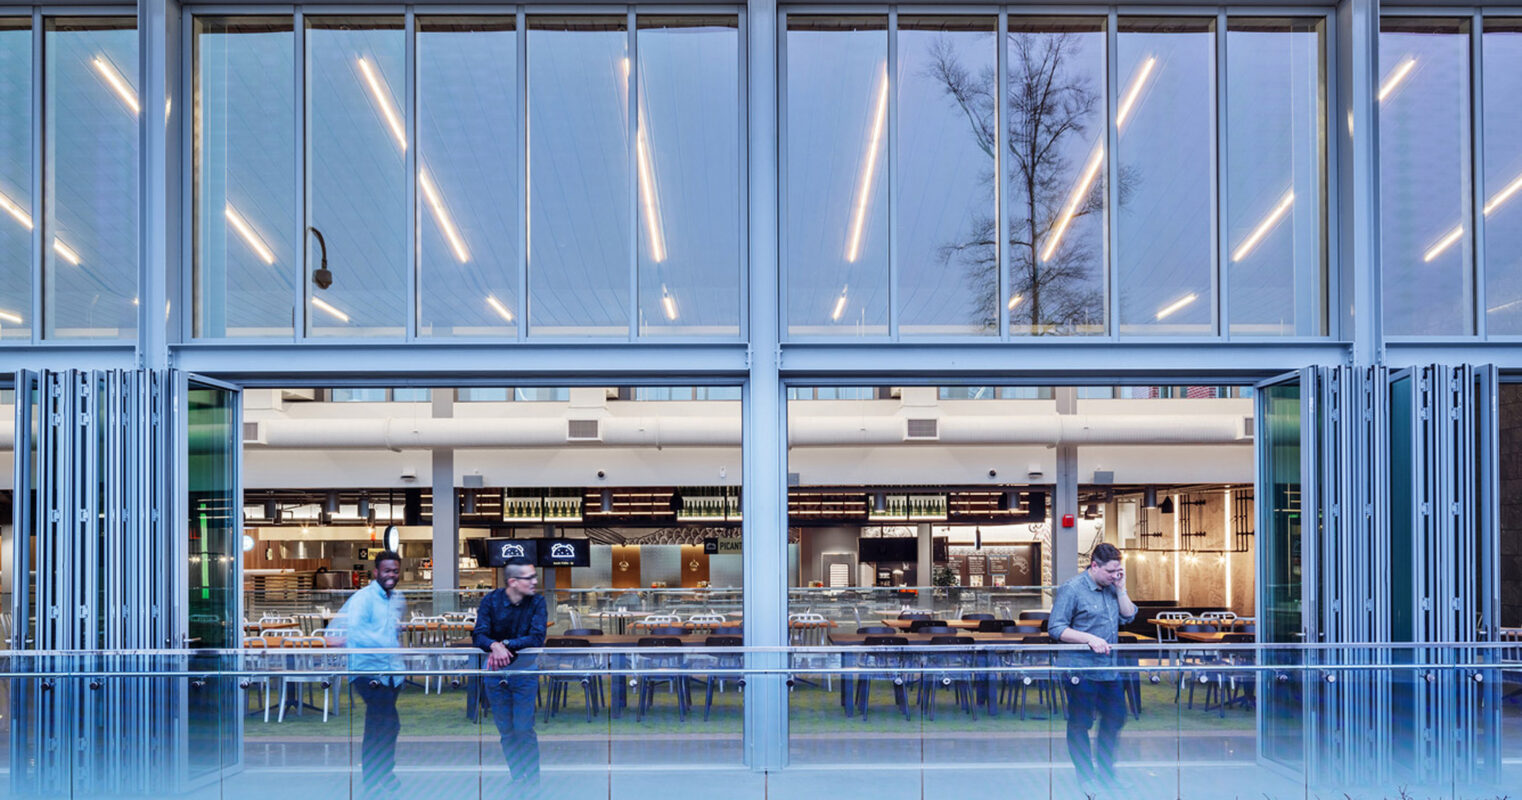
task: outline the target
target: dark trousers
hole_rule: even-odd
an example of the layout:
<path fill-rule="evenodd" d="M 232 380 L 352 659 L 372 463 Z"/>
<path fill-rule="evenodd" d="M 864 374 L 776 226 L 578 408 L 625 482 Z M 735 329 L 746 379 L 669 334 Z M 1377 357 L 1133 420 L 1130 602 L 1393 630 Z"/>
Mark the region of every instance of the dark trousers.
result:
<path fill-rule="evenodd" d="M 1109 781 L 1115 778 L 1114 759 L 1120 732 L 1126 720 L 1126 704 L 1123 682 L 1118 680 L 1092 680 L 1085 677 L 1076 684 L 1069 682 L 1065 684 L 1067 696 L 1067 741 L 1069 752 L 1081 781 L 1103 780 Z M 1089 732 L 1097 715 L 1099 719 L 1099 731 L 1091 751 Z"/>
<path fill-rule="evenodd" d="M 395 794 L 400 784 L 394 774 L 396 748 L 400 725 L 396 704 L 401 687 L 389 685 L 385 679 L 361 675 L 352 679 L 352 686 L 364 701 L 366 709 L 361 751 L 362 767 L 362 796 L 369 798 Z"/>
<path fill-rule="evenodd" d="M 529 793 L 521 796 L 531 797 L 539 790 L 540 756 L 537 735 L 534 728 L 538 676 L 527 675 L 489 676 L 484 678 L 493 720 L 499 732 L 504 759 L 512 774 L 513 784 Z"/>

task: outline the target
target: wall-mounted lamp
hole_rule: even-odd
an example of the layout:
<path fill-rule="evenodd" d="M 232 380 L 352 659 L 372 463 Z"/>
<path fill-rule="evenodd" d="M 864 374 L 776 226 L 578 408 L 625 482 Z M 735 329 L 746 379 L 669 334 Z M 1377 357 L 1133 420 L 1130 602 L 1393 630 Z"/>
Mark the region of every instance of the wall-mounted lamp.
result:
<path fill-rule="evenodd" d="M 320 261 L 319 268 L 313 272 L 313 282 L 320 289 L 326 290 L 333 284 L 333 277 L 328 267 L 325 239 L 322 233 L 314 226 L 308 226 L 307 230 L 315 236 L 319 245 L 320 255 Z"/>

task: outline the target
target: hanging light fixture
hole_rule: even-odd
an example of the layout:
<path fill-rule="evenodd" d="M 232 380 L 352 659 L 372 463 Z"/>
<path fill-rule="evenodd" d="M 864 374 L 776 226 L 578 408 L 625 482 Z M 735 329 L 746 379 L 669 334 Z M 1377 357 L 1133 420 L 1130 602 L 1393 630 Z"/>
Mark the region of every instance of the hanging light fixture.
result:
<path fill-rule="evenodd" d="M 476 499 L 474 490 L 466 488 L 461 488 L 462 498 L 462 513 L 467 514 L 476 514 Z"/>
<path fill-rule="evenodd" d="M 602 489 L 600 493 L 600 507 L 602 513 L 611 513 L 613 509 L 613 498 L 611 489 Z"/>
<path fill-rule="evenodd" d="M 975 527 L 974 536 L 974 550 L 982 550 L 982 544 L 981 531 L 980 527 Z"/>
<path fill-rule="evenodd" d="M 1142 507 L 1150 509 L 1158 507 L 1156 496 L 1156 489 L 1151 486 L 1144 488 L 1142 498 Z"/>
<path fill-rule="evenodd" d="M 884 513 L 886 510 L 886 496 L 884 492 L 874 492 L 872 496 L 872 509 L 874 513 Z"/>

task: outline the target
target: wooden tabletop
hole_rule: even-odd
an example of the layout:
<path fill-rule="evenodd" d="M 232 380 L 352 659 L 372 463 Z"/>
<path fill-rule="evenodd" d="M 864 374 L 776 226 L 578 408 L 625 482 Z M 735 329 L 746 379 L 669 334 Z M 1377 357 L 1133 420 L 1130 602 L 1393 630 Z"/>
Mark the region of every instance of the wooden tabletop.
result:
<path fill-rule="evenodd" d="M 1146 623 L 1171 629 L 1180 627 L 1185 624 L 1200 624 L 1213 625 L 1219 627 L 1243 627 L 1255 623 L 1255 618 L 1247 617 L 1240 617 L 1232 620 L 1191 618 L 1187 619 L 1170 619 L 1154 618 L 1146 620 Z"/>
<path fill-rule="evenodd" d="M 1222 632 L 1187 632 L 1181 631 L 1177 633 L 1179 640 L 1206 643 L 1220 643 L 1224 641 L 1226 636 L 1233 635 L 1238 635 L 1230 631 Z"/>
<path fill-rule="evenodd" d="M 653 637 L 642 634 L 605 634 L 580 637 L 550 636 L 546 638 L 546 644 L 552 641 L 563 639 L 583 639 L 592 647 L 637 647 L 641 639 Z M 707 643 L 708 634 L 686 634 L 681 636 L 659 636 L 654 638 L 675 638 L 680 640 L 683 646 L 701 646 Z"/>
<path fill-rule="evenodd" d="M 958 629 L 975 629 L 979 626 L 980 620 L 944 620 L 947 627 Z M 907 619 L 895 619 L 884 620 L 884 624 L 891 627 L 902 629 L 908 629 L 917 620 Z M 1017 623 L 1006 621 L 1006 624 L 1012 625 Z"/>
<path fill-rule="evenodd" d="M 828 636 L 830 644 L 841 646 L 863 646 L 868 636 L 884 636 L 891 635 L 905 638 L 910 645 L 929 645 L 933 638 L 953 635 L 973 638 L 975 644 L 1003 644 L 1052 645 L 1056 643 L 1045 633 L 1004 633 L 965 631 L 952 634 L 897 633 L 885 634 L 832 633 Z M 1119 633 L 1121 643 L 1129 644 L 1156 641 L 1154 637 L 1124 632 Z"/>

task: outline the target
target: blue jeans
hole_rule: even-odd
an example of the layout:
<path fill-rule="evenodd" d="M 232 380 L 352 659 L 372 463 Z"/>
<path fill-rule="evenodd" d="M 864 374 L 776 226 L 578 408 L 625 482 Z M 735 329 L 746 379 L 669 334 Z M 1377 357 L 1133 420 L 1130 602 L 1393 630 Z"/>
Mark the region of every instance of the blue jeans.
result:
<path fill-rule="evenodd" d="M 539 747 L 534 725 L 538 679 L 532 675 L 485 676 L 486 692 L 494 722 L 499 732 L 504 759 L 511 771 L 514 785 L 536 792 L 539 784 L 540 760 Z"/>
<path fill-rule="evenodd" d="M 1065 683 L 1067 698 L 1067 741 L 1069 752 L 1081 781 L 1090 781 L 1096 778 L 1105 781 L 1113 781 L 1115 777 L 1114 760 L 1120 732 L 1125 722 L 1127 713 L 1123 682 L 1119 680 L 1093 680 L 1084 676 L 1077 684 Z M 1099 731 L 1091 751 L 1089 731 L 1097 715 L 1099 719 Z"/>
<path fill-rule="evenodd" d="M 364 701 L 366 706 L 361 754 L 362 764 L 362 797 L 380 797 L 397 791 L 399 784 L 394 774 L 396 748 L 400 725 L 396 704 L 401 687 L 390 685 L 385 679 L 374 676 L 360 675 L 353 678 L 351 685 Z M 371 686 L 373 680 L 378 684 Z"/>

